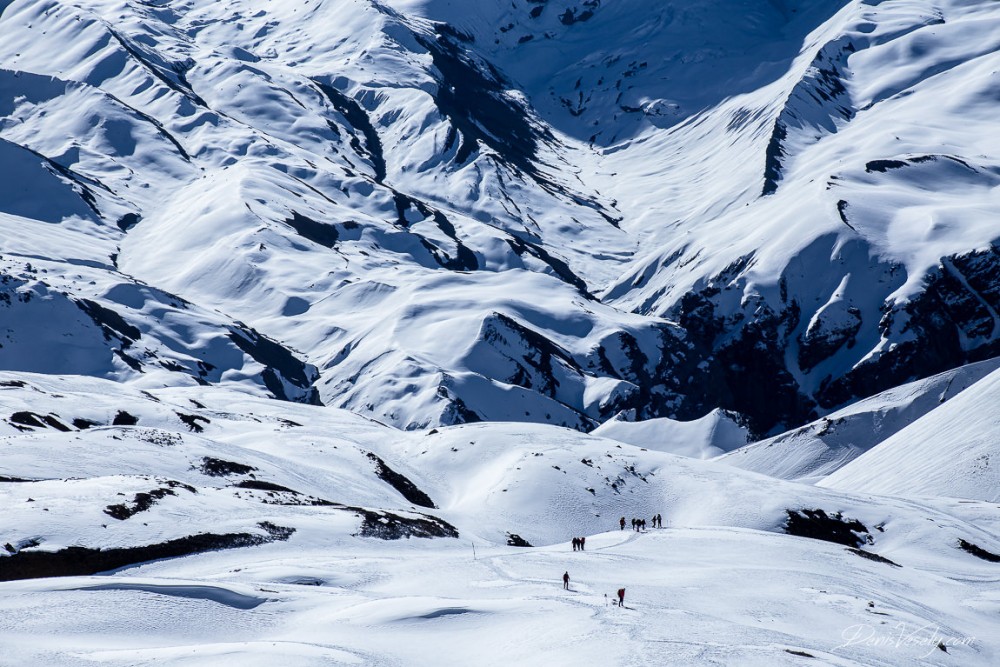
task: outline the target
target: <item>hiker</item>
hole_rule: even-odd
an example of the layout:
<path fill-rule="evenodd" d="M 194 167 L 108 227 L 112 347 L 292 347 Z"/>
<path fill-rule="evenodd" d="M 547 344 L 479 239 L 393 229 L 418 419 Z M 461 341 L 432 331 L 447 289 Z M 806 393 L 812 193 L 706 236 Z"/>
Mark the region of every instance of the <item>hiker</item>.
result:
<path fill-rule="evenodd" d="M 563 578 L 564 588 L 565 590 L 569 590 L 569 584 L 570 578 L 568 571 L 564 573 Z M 623 596 L 623 592 L 622 590 L 622 594 Z"/>
<path fill-rule="evenodd" d="M 579 547 L 580 551 L 583 551 L 585 547 L 585 537 L 580 537 L 579 540 Z"/>
<path fill-rule="evenodd" d="M 618 602 L 618 606 L 623 608 L 624 604 L 625 589 L 621 588 L 617 590 Z"/>
<path fill-rule="evenodd" d="M 624 516 L 623 515 L 620 519 L 620 529 L 623 530 L 625 526 L 626 520 Z"/>
<path fill-rule="evenodd" d="M 633 528 L 637 533 L 639 530 L 639 524 L 637 519 L 633 518 L 632 521 Z"/>
<path fill-rule="evenodd" d="M 572 545 L 573 551 L 577 551 L 579 547 L 579 538 L 574 537 L 573 539 L 572 537 Z"/>
<path fill-rule="evenodd" d="M 662 519 L 662 515 L 658 513 L 657 515 L 657 519 L 658 527 L 662 529 L 663 528 Z"/>
<path fill-rule="evenodd" d="M 645 531 L 646 529 L 646 523 L 644 519 L 641 519 L 640 522 L 640 526 L 642 531 Z"/>
<path fill-rule="evenodd" d="M 651 519 L 651 523 L 653 528 L 656 528 L 657 526 L 657 519 L 655 514 L 654 514 Z"/>

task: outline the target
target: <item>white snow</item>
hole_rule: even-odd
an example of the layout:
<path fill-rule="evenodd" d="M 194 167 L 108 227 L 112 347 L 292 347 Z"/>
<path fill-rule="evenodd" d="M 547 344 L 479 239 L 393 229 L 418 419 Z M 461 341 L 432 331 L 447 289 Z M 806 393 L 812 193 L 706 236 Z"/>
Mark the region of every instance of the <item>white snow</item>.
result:
<path fill-rule="evenodd" d="M 6 659 L 57 665 L 86 663 L 204 665 L 223 659 L 258 665 L 277 658 L 288 665 L 526 663 L 597 660 L 612 664 L 688 664 L 701 660 L 753 665 L 798 664 L 806 652 L 823 664 L 992 664 L 1000 651 L 992 629 L 1000 601 L 992 583 L 996 566 L 957 548 L 960 538 L 992 552 L 1000 551 L 1000 511 L 991 503 L 905 500 L 813 487 L 548 426 L 521 424 L 482 424 L 408 433 L 329 408 L 283 404 L 214 388 L 180 388 L 141 393 L 104 381 L 6 373 L 0 395 L 3 412 L 26 408 L 69 424 L 72 416 L 104 421 L 123 408 L 139 420 L 136 426 L 99 426 L 63 434 L 50 428 L 21 433 L 9 425 L 0 443 L 3 475 L 41 481 L 4 482 L 5 538 L 15 551 L 139 545 L 205 532 L 238 532 L 264 520 L 296 530 L 288 541 L 151 562 L 96 576 L 11 581 L 0 584 L 6 604 L 0 627 Z M 205 456 L 255 467 L 252 477 L 323 499 L 403 513 L 427 512 L 455 524 L 461 537 L 389 541 L 356 536 L 359 517 L 327 506 L 292 504 L 289 494 L 236 487 L 246 474 L 210 477 L 199 468 Z M 782 534 L 787 510 L 820 509 L 862 521 L 872 539 L 861 547 L 901 566 L 864 559 L 834 543 Z M 366 453 L 372 450 L 431 497 L 438 509 L 415 508 L 375 475 Z M 120 521 L 101 510 L 171 481 L 182 483 L 147 509 Z M 618 517 L 648 517 L 663 514 L 665 529 L 618 530 Z M 200 416 L 203 433 L 191 433 L 177 413 Z M 518 533 L 535 548 L 505 547 L 507 532 Z M 586 535 L 586 551 L 573 553 L 567 540 Z M 610 605 L 619 587 L 626 587 L 625 609 Z M 562 572 L 570 572 L 570 591 L 561 590 Z M 943 406 L 957 406 L 966 392 Z"/>
<path fill-rule="evenodd" d="M 994 371 L 967 390 L 933 411 L 913 421 L 869 451 L 820 482 L 820 486 L 899 496 L 937 496 L 1000 502 L 1000 463 L 997 443 L 1000 419 L 995 410 L 1000 394 L 1000 372 Z"/>
<path fill-rule="evenodd" d="M 1000 65 L 1000 5 L 994 0 L 785 0 L 753 4 L 738 0 L 315 0 L 148 3 L 136 0 L 0 0 L 0 662 L 21 665 L 798 665 L 998 665 L 1000 498 L 996 284 L 988 269 L 973 286 L 958 260 L 997 254 L 1000 189 L 997 76 Z M 684 317 L 696 291 L 715 307 L 700 324 L 721 329 L 774 318 L 780 365 L 817 421 L 751 444 L 743 416 L 722 409 L 740 388 L 707 371 L 731 332 L 702 340 Z M 936 271 L 953 281 L 955 295 L 932 314 L 953 326 L 934 342 L 980 361 L 880 392 L 863 386 L 845 398 L 823 399 L 830 382 L 920 335 L 908 306 L 925 294 Z M 87 559 L 208 536 L 237 536 L 240 546 L 68 573 Z M 786 533 L 791 517 L 816 510 L 859 526 L 858 547 Z M 43 577 L 15 566 L 47 553 L 72 555 Z M 631 531 L 628 519 L 659 515 L 665 528 Z M 610 604 L 624 585 L 625 608 Z"/>
<path fill-rule="evenodd" d="M 700 419 L 687 422 L 681 422 L 665 418 L 653 419 L 635 422 L 624 419 L 613 419 L 605 422 L 592 432 L 593 434 L 650 449 L 696 458 L 711 458 L 745 446 L 748 439 L 748 432 L 723 411 L 715 410 Z"/>

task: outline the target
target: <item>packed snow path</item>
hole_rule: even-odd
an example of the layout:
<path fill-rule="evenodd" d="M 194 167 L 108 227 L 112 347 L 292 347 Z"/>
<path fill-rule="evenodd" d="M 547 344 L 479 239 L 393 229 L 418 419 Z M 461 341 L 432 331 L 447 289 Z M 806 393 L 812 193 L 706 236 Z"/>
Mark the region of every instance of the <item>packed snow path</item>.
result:
<path fill-rule="evenodd" d="M 210 665 L 221 659 L 244 665 L 337 665 L 590 664 L 613 665 L 826 665 L 994 664 L 1000 653 L 994 630 L 1000 603 L 998 566 L 969 560 L 962 572 L 935 572 L 925 568 L 897 567 L 860 558 L 839 546 L 801 538 L 732 528 L 666 529 L 641 533 L 616 531 L 589 536 L 586 552 L 571 552 L 568 543 L 533 549 L 478 546 L 475 559 L 469 543 L 449 546 L 409 543 L 344 545 L 335 555 L 326 549 L 289 554 L 264 546 L 249 554 L 211 553 L 179 561 L 155 562 L 108 577 L 6 583 L 0 586 L 8 607 L 0 623 L 6 656 L 18 662 L 53 665 L 106 664 Z M 614 591 L 626 587 L 625 608 L 613 606 Z M 53 615 L 61 619 L 58 638 L 48 637 Z M 571 590 L 563 591 L 560 579 L 563 570 L 571 574 Z"/>

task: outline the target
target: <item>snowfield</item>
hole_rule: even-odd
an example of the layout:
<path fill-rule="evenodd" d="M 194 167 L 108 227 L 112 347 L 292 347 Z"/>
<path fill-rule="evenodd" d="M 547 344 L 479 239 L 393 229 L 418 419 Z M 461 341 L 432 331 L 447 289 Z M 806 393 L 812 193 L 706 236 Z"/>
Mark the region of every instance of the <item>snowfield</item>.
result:
<path fill-rule="evenodd" d="M 1000 665 L 1000 418 L 1000 135 L 997 131 L 1000 6 L 995 0 L 660 0 L 232 0 L 0 0 L 0 663 L 22 665 L 887 665 Z"/>
<path fill-rule="evenodd" d="M 546 664 L 597 660 L 611 664 L 799 664 L 807 653 L 820 664 L 992 664 L 1000 653 L 993 629 L 1000 606 L 995 557 L 1000 551 L 1000 505 L 972 500 L 894 498 L 852 491 L 852 480 L 824 489 L 550 426 L 495 423 L 406 432 L 331 408 L 283 403 L 211 387 L 137 391 L 106 381 L 6 373 L 0 381 L 0 404 L 8 419 L 1 443 L 6 550 L 0 562 L 5 609 L 0 630 L 8 658 L 38 664 L 218 664 L 219 660 L 298 665 L 355 664 Z M 619 530 L 620 517 L 647 519 L 646 531 Z M 620 586 L 627 588 L 624 609 L 610 604 Z M 585 551 L 573 552 L 569 540 L 586 535 Z M 655 513 L 665 516 L 664 529 L 650 527 Z M 569 592 L 560 585 L 563 571 L 572 577 Z M 188 546 L 185 558 L 162 557 Z M 959 405 L 959 396 L 929 414 Z M 507 546 L 514 536 L 533 547 Z"/>

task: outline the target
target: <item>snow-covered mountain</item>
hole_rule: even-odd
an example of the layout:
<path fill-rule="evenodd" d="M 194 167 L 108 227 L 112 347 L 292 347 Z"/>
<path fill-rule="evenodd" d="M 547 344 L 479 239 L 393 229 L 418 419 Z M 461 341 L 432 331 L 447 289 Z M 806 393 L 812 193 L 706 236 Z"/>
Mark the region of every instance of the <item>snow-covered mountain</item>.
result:
<path fill-rule="evenodd" d="M 995 405 L 1000 347 L 1000 96 L 1000 5 L 994 0 L 296 0 L 0 0 L 0 503 L 5 521 L 0 541 L 0 644 L 17 664 L 219 664 L 681 664 L 995 664 L 999 531 Z M 664 531 L 619 531 L 618 519 L 662 514 Z M 606 596 L 625 584 L 629 609 L 612 609 Z M 589 554 L 572 554 L 568 540 L 584 534 Z M 570 594 L 557 588 L 564 570 L 573 571 Z"/>
<path fill-rule="evenodd" d="M 347 408 L 408 428 L 486 420 L 524 420 L 589 430 L 623 410 L 637 418 L 695 419 L 719 408 L 733 412 L 758 436 L 802 424 L 859 398 L 996 353 L 997 154 L 994 105 L 998 10 L 993 2 L 763 2 L 749 10 L 734 0 L 698 4 L 626 2 L 348 1 L 258 6 L 244 3 L 16 2 L 0 14 L 0 152 L 6 293 L 4 368 L 85 374 L 152 386 L 206 382 Z M 58 343 L 69 336 L 83 349 L 69 353 Z"/>
<path fill-rule="evenodd" d="M 725 441 L 713 432 L 709 434 L 705 444 L 721 449 L 719 459 L 732 465 L 783 479 L 818 482 L 902 431 L 909 431 L 909 437 L 925 429 L 922 419 L 930 416 L 935 422 L 947 414 L 957 417 L 951 410 L 938 410 L 945 403 L 967 389 L 973 388 L 974 400 L 987 404 L 992 393 L 985 379 L 1000 366 L 1000 361 L 992 359 L 969 365 L 891 389 L 848 406 L 802 427 L 737 448 L 725 445 Z M 947 438 L 937 446 L 943 453 L 950 447 L 964 449 L 969 444 L 959 438 Z M 993 429 L 981 424 L 975 428 L 988 438 Z M 658 420 L 632 424 L 631 429 L 639 429 Z M 896 473 L 890 477 L 899 481 L 907 480 L 907 476 Z M 607 422 L 597 432 L 611 427 L 618 422 Z M 655 437 L 662 441 L 664 429 L 655 429 L 659 432 Z M 608 433 L 616 439 L 623 438 Z"/>

